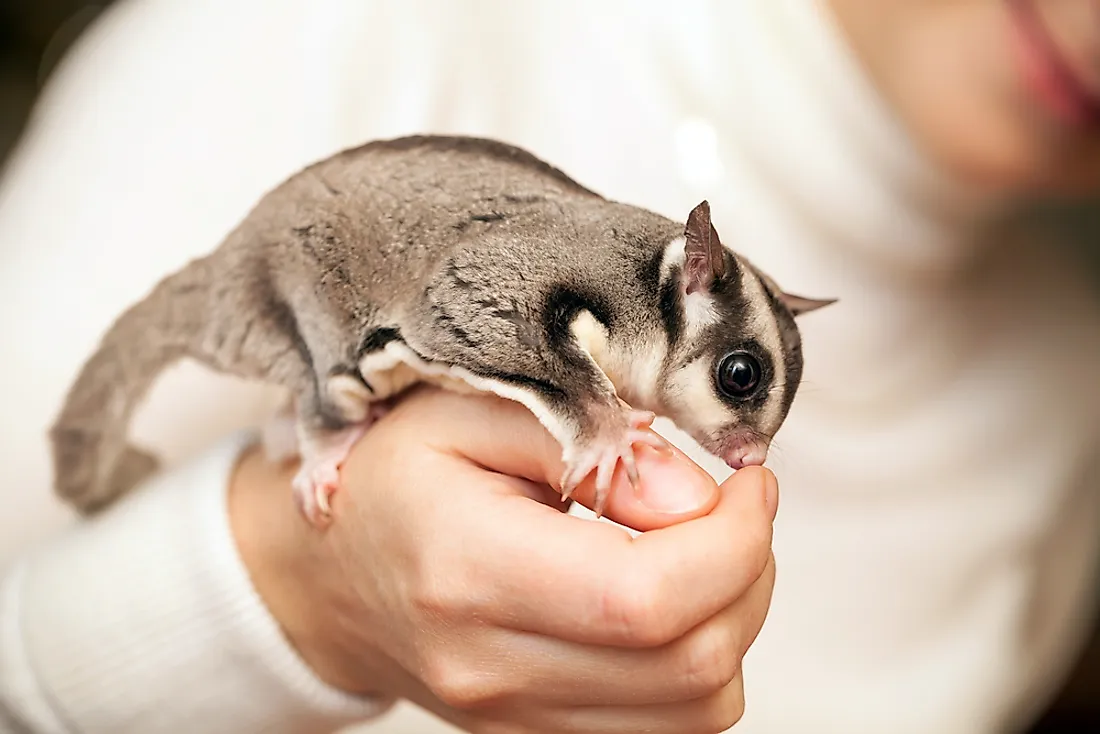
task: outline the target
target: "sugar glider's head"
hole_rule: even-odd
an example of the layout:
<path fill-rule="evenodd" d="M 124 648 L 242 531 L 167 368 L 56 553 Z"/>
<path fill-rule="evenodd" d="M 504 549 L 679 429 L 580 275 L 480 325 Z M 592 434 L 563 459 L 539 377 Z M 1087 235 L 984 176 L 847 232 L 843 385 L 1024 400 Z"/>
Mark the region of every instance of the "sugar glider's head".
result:
<path fill-rule="evenodd" d="M 785 294 L 774 282 L 744 259 L 723 246 L 711 221 L 709 205 L 705 200 L 690 213 L 683 235 L 668 246 L 662 265 L 663 304 L 671 341 L 658 384 L 658 396 L 668 416 L 710 452 L 734 468 L 764 463 L 771 441 L 788 414 L 802 376 L 803 362 L 800 333 L 794 318 L 834 302 Z"/>

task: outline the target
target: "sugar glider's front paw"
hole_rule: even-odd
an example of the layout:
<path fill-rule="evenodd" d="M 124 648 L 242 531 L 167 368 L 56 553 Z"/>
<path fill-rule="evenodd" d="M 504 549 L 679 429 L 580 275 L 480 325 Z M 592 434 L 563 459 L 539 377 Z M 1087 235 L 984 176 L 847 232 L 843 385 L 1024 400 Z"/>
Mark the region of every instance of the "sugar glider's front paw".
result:
<path fill-rule="evenodd" d="M 592 439 L 567 450 L 565 458 L 565 469 L 561 481 L 561 492 L 563 501 L 569 498 L 578 485 L 594 470 L 596 472 L 594 505 L 593 510 L 598 517 L 602 516 L 608 499 L 615 470 L 621 460 L 631 484 L 637 489 L 639 478 L 635 455 L 635 444 L 647 445 L 662 452 L 670 450 L 666 441 L 658 435 L 648 430 L 655 417 L 651 412 L 628 409 L 621 413 L 621 420 L 610 426 L 601 428 Z"/>

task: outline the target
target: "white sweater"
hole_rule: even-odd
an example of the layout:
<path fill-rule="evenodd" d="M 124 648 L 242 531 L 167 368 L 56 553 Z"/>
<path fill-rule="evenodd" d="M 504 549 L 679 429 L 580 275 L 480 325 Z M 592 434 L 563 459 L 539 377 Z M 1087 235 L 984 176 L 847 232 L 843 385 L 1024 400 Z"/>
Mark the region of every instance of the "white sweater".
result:
<path fill-rule="evenodd" d="M 48 91 L 0 192 L 0 303 L 6 345 L 2 367 L 0 558 L 12 560 L 0 587 L 0 718 L 20 718 L 33 733 L 293 732 L 369 718 L 386 706 L 331 691 L 301 665 L 254 593 L 228 534 L 223 491 L 243 434 L 271 408 L 272 393 L 183 366 L 161 381 L 134 432 L 172 461 L 171 468 L 101 523 L 78 530 L 51 496 L 45 429 L 78 365 L 113 317 L 168 271 L 211 249 L 267 188 L 308 162 L 368 139 L 418 132 L 457 132 L 499 137 L 529 148 L 605 194 L 681 219 L 702 198 L 710 199 L 722 238 L 748 254 L 790 290 L 841 302 L 804 320 L 806 380 L 770 461 L 780 479 L 782 498 L 775 539 L 779 575 L 769 620 L 745 663 L 747 712 L 737 731 L 747 734 L 989 734 L 1022 728 L 1061 680 L 1088 625 L 1100 572 L 1100 390 L 1100 308 L 1071 249 L 986 227 L 986 203 L 931 170 L 881 107 L 824 11 L 811 0 L 543 1 L 190 0 L 176 3 L 129 0 L 92 29 Z M 376 728 L 430 734 L 443 726 L 400 706 Z M 694 452 L 721 479 L 723 466 Z"/>

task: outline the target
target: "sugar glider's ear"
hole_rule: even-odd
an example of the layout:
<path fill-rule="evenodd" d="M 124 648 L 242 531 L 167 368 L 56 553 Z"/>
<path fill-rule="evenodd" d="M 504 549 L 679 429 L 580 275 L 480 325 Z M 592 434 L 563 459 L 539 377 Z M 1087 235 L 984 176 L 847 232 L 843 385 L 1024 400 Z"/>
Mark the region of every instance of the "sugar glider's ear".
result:
<path fill-rule="evenodd" d="M 779 299 L 792 313 L 796 317 L 819 309 L 837 302 L 837 299 L 814 299 L 787 293 L 780 293 Z"/>
<path fill-rule="evenodd" d="M 709 290 L 714 283 L 726 275 L 727 261 L 726 252 L 712 223 L 709 202 L 704 200 L 692 210 L 688 217 L 685 228 L 685 255 L 684 272 L 686 293 Z"/>

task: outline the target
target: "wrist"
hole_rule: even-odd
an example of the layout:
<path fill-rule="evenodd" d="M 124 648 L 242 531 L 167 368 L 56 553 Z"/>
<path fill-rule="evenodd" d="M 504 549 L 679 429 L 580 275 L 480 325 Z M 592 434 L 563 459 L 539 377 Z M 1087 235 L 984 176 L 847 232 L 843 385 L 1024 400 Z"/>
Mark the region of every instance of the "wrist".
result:
<path fill-rule="evenodd" d="M 338 578 L 344 568 L 333 555 L 323 536 L 312 529 L 299 514 L 291 498 L 291 482 L 296 466 L 267 461 L 259 447 L 254 446 L 244 451 L 231 477 L 228 501 L 230 524 L 240 555 L 258 594 L 303 662 L 326 684 L 353 694 L 382 694 L 363 672 L 373 666 L 353 653 L 336 637 L 350 626 L 344 623 L 340 591 L 349 587 Z"/>

